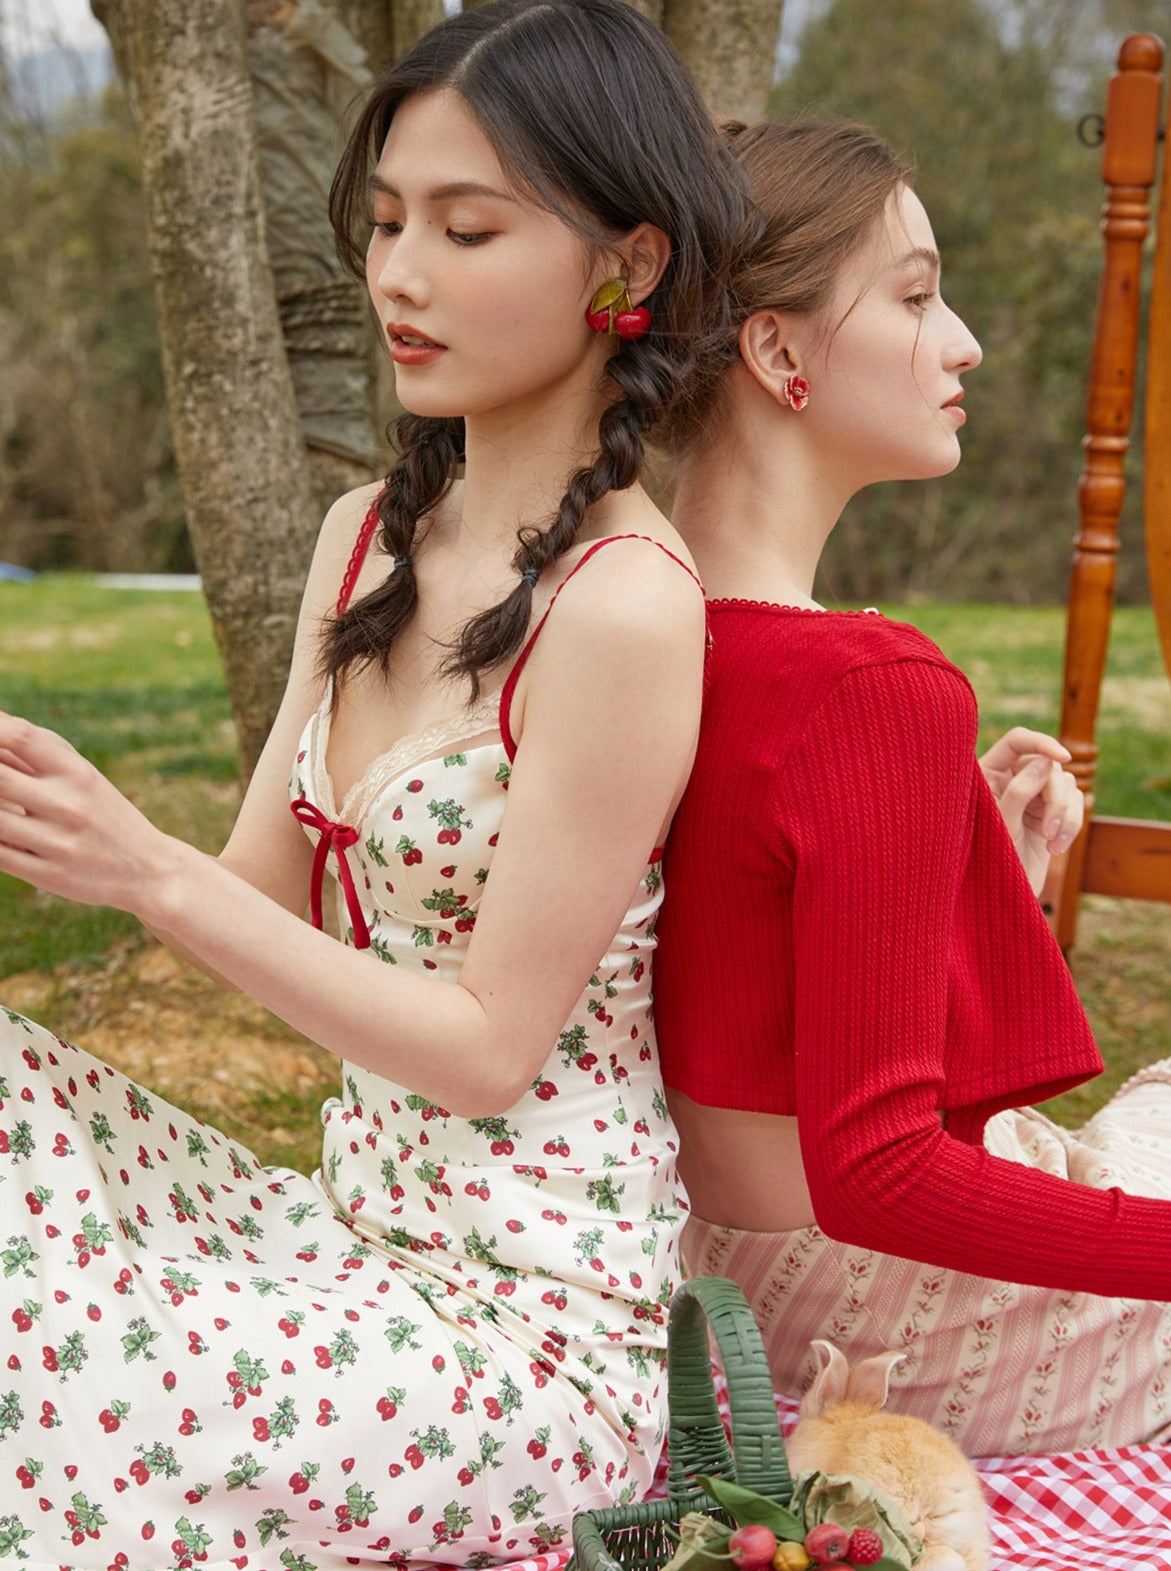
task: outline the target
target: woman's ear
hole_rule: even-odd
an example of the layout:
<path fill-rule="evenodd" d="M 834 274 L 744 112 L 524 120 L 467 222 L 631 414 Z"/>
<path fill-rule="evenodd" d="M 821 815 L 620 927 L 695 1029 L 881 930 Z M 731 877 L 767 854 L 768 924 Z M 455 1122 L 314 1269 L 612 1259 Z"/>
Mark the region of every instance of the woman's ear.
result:
<path fill-rule="evenodd" d="M 751 315 L 743 324 L 739 333 L 740 357 L 745 367 L 764 390 L 777 399 L 783 398 L 783 387 L 789 377 L 801 371 L 801 353 L 794 340 L 792 318 L 786 313 L 766 308 Z"/>
<path fill-rule="evenodd" d="M 626 277 L 632 302 L 636 306 L 649 296 L 661 279 L 670 260 L 671 245 L 666 233 L 649 223 L 643 223 L 630 232 L 617 248 L 622 261 L 622 274 Z"/>

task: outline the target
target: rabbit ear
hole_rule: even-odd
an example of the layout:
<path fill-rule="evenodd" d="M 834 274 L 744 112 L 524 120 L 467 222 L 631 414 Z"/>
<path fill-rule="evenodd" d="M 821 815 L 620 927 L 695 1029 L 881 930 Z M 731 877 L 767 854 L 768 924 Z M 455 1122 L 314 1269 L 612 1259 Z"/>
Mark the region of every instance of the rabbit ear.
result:
<path fill-rule="evenodd" d="M 849 1372 L 846 1393 L 850 1399 L 882 1408 L 887 1400 L 891 1369 L 906 1359 L 906 1352 L 891 1350 L 862 1361 Z"/>
<path fill-rule="evenodd" d="M 818 1417 L 829 1407 L 843 1400 L 847 1387 L 848 1365 L 841 1351 L 828 1341 L 815 1340 L 810 1344 L 818 1359 L 819 1368 L 810 1387 L 801 1400 L 800 1411 L 802 1417 Z"/>

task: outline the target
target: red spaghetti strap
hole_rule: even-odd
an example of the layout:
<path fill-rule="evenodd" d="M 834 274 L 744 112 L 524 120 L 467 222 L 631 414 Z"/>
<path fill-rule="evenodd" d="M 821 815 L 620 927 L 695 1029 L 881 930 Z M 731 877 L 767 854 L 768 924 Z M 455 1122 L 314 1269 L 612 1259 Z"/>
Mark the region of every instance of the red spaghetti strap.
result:
<path fill-rule="evenodd" d="M 511 704 L 517 683 L 539 635 L 562 590 L 574 575 L 602 548 L 617 541 L 638 539 L 646 541 L 661 550 L 693 579 L 702 592 L 702 585 L 693 570 L 666 546 L 650 537 L 636 534 L 627 534 L 602 538 L 592 543 L 557 587 L 545 611 L 530 635 L 508 676 L 502 689 L 499 710 L 499 727 L 507 755 L 511 762 L 515 757 L 516 745 L 511 732 L 510 719 Z"/>
<path fill-rule="evenodd" d="M 340 618 L 347 609 L 374 533 L 380 522 L 376 499 L 371 505 L 364 519 L 353 548 L 343 579 L 336 606 L 335 615 Z"/>

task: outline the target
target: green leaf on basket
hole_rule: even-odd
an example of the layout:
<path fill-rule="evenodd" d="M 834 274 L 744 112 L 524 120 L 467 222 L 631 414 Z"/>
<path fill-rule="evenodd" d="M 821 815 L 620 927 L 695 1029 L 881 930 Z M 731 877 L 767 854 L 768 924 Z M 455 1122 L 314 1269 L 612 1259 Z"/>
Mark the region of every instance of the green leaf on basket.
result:
<path fill-rule="evenodd" d="M 697 1481 L 708 1495 L 724 1508 L 741 1524 L 761 1524 L 768 1528 L 780 1539 L 803 1542 L 806 1530 L 802 1521 L 786 1508 L 758 1493 L 724 1479 L 697 1475 Z"/>

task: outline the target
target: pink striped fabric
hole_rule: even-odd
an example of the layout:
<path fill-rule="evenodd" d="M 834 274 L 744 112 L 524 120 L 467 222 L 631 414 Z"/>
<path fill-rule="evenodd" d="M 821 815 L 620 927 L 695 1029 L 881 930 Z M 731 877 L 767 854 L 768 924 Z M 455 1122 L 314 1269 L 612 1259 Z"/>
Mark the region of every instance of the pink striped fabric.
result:
<path fill-rule="evenodd" d="M 906 1360 L 893 1372 L 889 1407 L 937 1424 L 971 1456 L 1033 1455 L 1164 1441 L 1171 1435 L 1171 1304 L 1028 1287 L 949 1271 L 829 1240 L 816 1226 L 786 1234 L 743 1233 L 692 1217 L 683 1238 L 688 1273 L 731 1277 L 743 1289 L 763 1334 L 776 1389 L 800 1394 L 816 1368 L 809 1343 L 818 1336 L 837 1344 L 851 1363 L 889 1348 L 903 1350 Z M 1029 1108 L 1001 1114 L 989 1122 L 984 1144 L 994 1154 L 1088 1185 L 1171 1199 L 1171 1067 L 1171 1060 L 1141 1070 L 1076 1136 Z"/>

